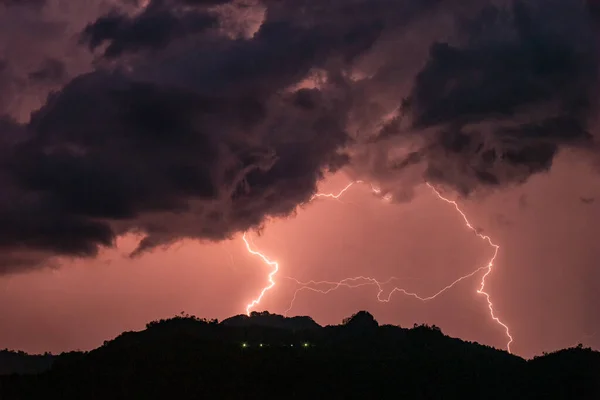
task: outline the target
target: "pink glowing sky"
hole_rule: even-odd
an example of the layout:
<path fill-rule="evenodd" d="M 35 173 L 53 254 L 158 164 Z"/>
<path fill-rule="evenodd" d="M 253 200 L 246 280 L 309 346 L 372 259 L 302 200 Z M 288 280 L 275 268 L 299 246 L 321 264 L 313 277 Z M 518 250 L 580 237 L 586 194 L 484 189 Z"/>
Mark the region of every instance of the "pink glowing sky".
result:
<path fill-rule="evenodd" d="M 0 346 L 36 352 L 93 348 L 123 331 L 142 329 L 149 320 L 172 316 L 182 311 L 199 316 L 220 319 L 245 312 L 245 306 L 267 283 L 268 268 L 259 259 L 247 253 L 241 238 L 217 244 L 182 242 L 132 261 L 122 255 L 135 243 L 132 237 L 122 239 L 117 250 L 105 252 L 98 260 L 66 262 L 62 268 L 0 278 Z M 473 222 L 502 246 L 487 286 L 499 317 L 511 327 L 513 352 L 526 357 L 579 343 L 598 347 L 600 322 L 594 310 L 600 288 L 596 260 L 600 252 L 593 244 L 598 234 L 596 205 L 583 205 L 574 193 L 590 196 L 600 189 L 584 165 L 577 165 L 569 155 L 563 155 L 549 174 L 535 177 L 523 187 L 461 205 Z M 276 287 L 267 293 L 257 310 L 284 313 L 298 285 L 285 277 L 307 280 L 338 280 L 348 276 L 369 275 L 381 280 L 396 276 L 400 287 L 428 296 L 459 277 L 486 263 L 493 250 L 465 228 L 459 216 L 449 205 L 441 203 L 425 186 L 410 204 L 388 204 L 373 196 L 367 186 L 354 186 L 341 200 L 319 200 L 305 207 L 293 218 L 268 223 L 261 237 L 252 235 L 256 248 L 281 264 Z M 396 293 L 389 304 L 376 302 L 377 288 L 340 289 L 325 296 L 305 291 L 298 296 L 290 315 L 311 315 L 319 324 L 335 324 L 358 310 L 369 310 L 380 322 L 411 326 L 414 322 L 436 324 L 449 335 L 502 348 L 507 340 L 499 326 L 491 321 L 483 298 L 476 293 L 480 275 L 475 275 L 428 304 Z M 322 191 L 338 191 L 349 181 L 341 173 L 323 182 Z"/>
<path fill-rule="evenodd" d="M 222 319 L 245 312 L 246 306 L 268 283 L 269 268 L 258 258 L 248 253 L 240 234 L 231 241 L 208 243 L 186 240 L 132 259 L 126 256 L 137 246 L 135 236 L 120 238 L 117 248 L 105 251 L 96 259 L 65 260 L 60 267 L 0 276 L 0 348 L 18 349 L 35 353 L 93 349 L 124 331 L 143 329 L 147 322 L 185 312 L 201 317 Z M 551 171 L 531 176 L 523 186 L 507 186 L 481 197 L 458 202 L 472 223 L 502 247 L 486 285 L 498 317 L 511 328 L 513 353 L 526 357 L 582 343 L 600 350 L 600 276 L 599 259 L 600 184 L 597 167 L 576 153 L 565 150 L 554 160 Z M 267 222 L 261 235 L 250 232 L 255 248 L 281 265 L 274 287 L 253 310 L 285 313 L 298 286 L 290 277 L 300 281 L 336 281 L 361 274 L 383 280 L 396 276 L 396 285 L 426 297 L 487 263 L 494 250 L 465 227 L 461 216 L 423 185 L 409 203 L 388 203 L 373 195 L 368 185 L 352 187 L 341 200 L 319 199 L 298 209 L 296 216 Z M 50 0 L 42 14 L 22 9 L 0 12 L 0 49 L 18 73 L 35 69 L 47 56 L 63 60 L 67 73 L 62 81 L 22 91 L 14 82 L 5 85 L 0 110 L 26 123 L 32 111 L 40 107 L 49 91 L 60 89 L 69 79 L 94 69 L 93 56 L 74 36 L 118 2 L 113 0 L 82 2 Z M 482 274 L 476 274 L 427 304 L 396 292 L 389 303 L 378 303 L 376 287 L 342 288 L 326 295 L 305 291 L 299 294 L 289 315 L 309 315 L 321 324 L 336 324 L 359 310 L 369 310 L 379 322 L 411 327 L 415 323 L 436 324 L 448 335 L 501 348 L 507 343 L 504 331 L 491 318 L 484 298 L 476 293 Z M 444 10 L 410 26 L 411 35 L 384 37 L 355 72 L 375 70 L 379 59 L 394 61 L 390 81 L 418 71 L 433 39 L 443 38 L 449 23 Z M 224 30 L 250 37 L 260 26 L 265 10 L 259 5 L 253 8 L 223 9 Z M 393 109 L 404 80 L 391 90 L 386 79 L 361 93 L 379 101 L 382 108 L 355 114 L 356 124 L 373 114 Z M 351 181 L 344 170 L 320 183 L 321 192 L 337 192 Z M 393 58 L 403 52 L 411 57 Z M 447 2 L 451 8 L 460 2 Z M 581 198 L 597 199 L 586 203 Z"/>

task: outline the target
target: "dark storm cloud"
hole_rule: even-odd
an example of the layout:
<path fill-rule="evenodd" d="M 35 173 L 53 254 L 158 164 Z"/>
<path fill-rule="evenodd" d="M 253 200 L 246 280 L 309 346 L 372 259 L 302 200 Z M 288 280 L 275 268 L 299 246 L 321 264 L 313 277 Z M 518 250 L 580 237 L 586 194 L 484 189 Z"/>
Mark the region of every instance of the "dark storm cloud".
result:
<path fill-rule="evenodd" d="M 108 58 L 118 57 L 124 53 L 131 53 L 150 48 L 154 49 L 165 47 L 174 40 L 193 34 L 201 33 L 209 28 L 214 27 L 217 21 L 216 16 L 209 14 L 203 6 L 220 4 L 216 1 L 168 0 L 152 0 L 140 14 L 133 16 L 114 10 L 109 14 L 100 18 L 86 28 L 83 34 L 83 40 L 89 43 L 90 49 L 94 50 L 105 42 L 109 43 L 103 55 Z M 198 6 L 199 10 L 183 11 L 180 6 Z"/>
<path fill-rule="evenodd" d="M 183 236 L 217 240 L 261 224 L 266 216 L 286 216 L 311 195 L 323 170 L 339 168 L 346 160 L 336 152 L 346 141 L 339 105 L 333 104 L 318 93 L 299 93 L 280 96 L 262 103 L 250 98 L 220 98 L 133 81 L 121 74 L 97 72 L 78 78 L 57 94 L 33 117 L 26 134 L 32 137 L 25 142 L 15 145 L 3 164 L 13 186 L 14 197 L 7 198 L 0 215 L 0 247 L 9 248 L 15 245 L 59 254 L 94 256 L 100 246 L 110 246 L 118 234 L 133 230 L 141 230 L 149 235 L 141 244 L 140 250 L 168 242 Z M 304 105 L 308 101 L 315 107 L 311 112 Z"/>
<path fill-rule="evenodd" d="M 45 5 L 47 1 L 48 0 L 0 0 L 0 6 L 4 5 L 5 6 L 22 6 L 37 7 L 41 7 Z"/>
<path fill-rule="evenodd" d="M 34 82 L 39 83 L 58 83 L 65 79 L 67 72 L 64 64 L 59 60 L 50 58 L 45 60 L 41 66 L 36 70 L 30 73 L 29 74 L 29 79 Z"/>
<path fill-rule="evenodd" d="M 4 111 L 8 107 L 12 97 L 16 95 L 23 86 L 23 82 L 16 77 L 16 73 L 14 68 L 8 60 L 4 60 L 0 58 L 0 116 Z"/>
<path fill-rule="evenodd" d="M 457 43 L 437 42 L 431 45 L 427 61 L 416 77 L 410 94 L 403 102 L 403 116 L 408 124 L 398 117 L 380 131 L 380 139 L 397 136 L 416 137 L 421 141 L 420 147 L 407 158 L 395 162 L 392 168 L 403 169 L 417 161 L 425 165 L 424 179 L 448 184 L 465 194 L 484 186 L 496 186 L 525 181 L 530 175 L 549 169 L 555 156 L 562 146 L 591 144 L 590 124 L 596 105 L 598 62 L 597 32 L 583 2 L 554 1 L 517 1 L 507 6 L 486 6 L 477 17 L 462 21 Z"/>
<path fill-rule="evenodd" d="M 11 78 L 10 68 L 9 64 L 6 60 L 0 59 L 0 91 L 4 92 L 5 94 L 8 90 L 9 92 L 9 87 L 12 83 L 10 78 Z M 4 97 L 3 95 L 0 99 L 0 100 Z"/>
<path fill-rule="evenodd" d="M 114 9 L 97 17 L 81 33 L 85 46 L 105 60 L 52 94 L 26 125 L 5 118 L 0 120 L 0 271 L 23 270 L 54 256 L 93 256 L 123 233 L 138 232 L 144 237 L 134 255 L 184 237 L 217 241 L 262 225 L 267 218 L 289 216 L 312 195 L 323 174 L 350 165 L 399 199 L 410 198 L 411 188 L 425 179 L 448 183 L 465 193 L 481 186 L 497 186 L 526 179 L 531 174 L 548 168 L 561 145 L 578 144 L 590 138 L 588 119 L 595 103 L 590 89 L 596 78 L 595 42 L 587 11 L 573 2 L 550 1 L 546 10 L 522 4 L 484 8 L 472 1 L 347 0 L 339 1 L 286 0 L 247 4 L 221 1 L 155 0 L 136 12 Z M 28 76 L 33 81 L 64 80 L 63 59 L 49 56 L 48 61 Z M 244 24 L 248 12 L 256 13 L 261 28 L 241 38 L 226 31 L 232 20 Z M 367 141 L 365 147 L 363 126 L 379 126 Z M 403 115 L 385 119 L 390 110 L 403 108 Z M 392 159 L 389 153 L 400 148 L 402 155 Z M 368 153 L 363 160 L 354 154 L 361 151 Z M 421 172 L 407 180 L 405 176 L 416 170 Z"/>

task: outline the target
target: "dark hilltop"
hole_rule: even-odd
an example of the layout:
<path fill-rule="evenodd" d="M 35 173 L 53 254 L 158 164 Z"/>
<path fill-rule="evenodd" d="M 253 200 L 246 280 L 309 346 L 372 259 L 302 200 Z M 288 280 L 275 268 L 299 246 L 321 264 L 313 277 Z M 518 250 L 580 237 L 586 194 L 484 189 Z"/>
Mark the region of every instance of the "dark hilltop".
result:
<path fill-rule="evenodd" d="M 155 399 L 385 399 L 389 398 L 426 399 L 600 399 L 600 353 L 580 345 L 528 360 L 491 347 L 447 337 L 437 326 L 417 325 L 410 329 L 380 324 L 368 313 L 361 311 L 337 325 L 322 327 L 308 317 L 287 318 L 266 312 L 235 316 L 221 322 L 184 315 L 149 323 L 144 331 L 126 332 L 93 351 L 34 356 L 6 350 L 0 353 L 0 399 Z"/>

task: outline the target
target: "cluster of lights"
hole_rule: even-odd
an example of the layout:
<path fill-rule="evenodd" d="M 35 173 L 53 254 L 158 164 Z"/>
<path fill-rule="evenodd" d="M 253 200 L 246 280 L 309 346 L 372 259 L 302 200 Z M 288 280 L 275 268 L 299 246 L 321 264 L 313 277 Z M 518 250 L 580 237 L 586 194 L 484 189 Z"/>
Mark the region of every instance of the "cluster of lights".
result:
<path fill-rule="evenodd" d="M 312 347 L 310 346 L 312 345 L 308 342 L 303 342 L 301 346 L 301 347 L 306 348 Z M 242 348 L 247 348 L 251 347 L 249 343 L 245 342 L 242 342 L 241 345 Z M 268 347 L 270 346 L 262 343 L 259 343 L 258 346 L 259 348 Z M 293 343 L 288 346 L 293 347 L 294 347 L 294 345 Z"/>

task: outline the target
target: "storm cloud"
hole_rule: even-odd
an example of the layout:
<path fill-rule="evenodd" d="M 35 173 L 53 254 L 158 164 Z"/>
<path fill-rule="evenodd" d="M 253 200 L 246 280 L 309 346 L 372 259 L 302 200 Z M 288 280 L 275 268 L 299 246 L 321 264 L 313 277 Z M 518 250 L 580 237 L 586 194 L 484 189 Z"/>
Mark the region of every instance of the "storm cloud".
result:
<path fill-rule="evenodd" d="M 63 54 L 49 54 L 29 73 L 27 82 L 62 84 L 25 123 L 8 114 L 0 120 L 0 272 L 12 272 L 43 265 L 56 256 L 95 256 L 102 247 L 112 246 L 119 235 L 134 232 L 144 235 L 135 254 L 184 238 L 218 241 L 260 226 L 270 218 L 288 217 L 311 198 L 317 184 L 327 173 L 344 168 L 352 175 L 375 181 L 398 201 L 410 198 L 412 188 L 426 180 L 451 187 L 466 195 L 479 188 L 497 187 L 525 181 L 530 175 L 549 169 L 557 152 L 564 146 L 593 148 L 593 120 L 597 75 L 597 33 L 593 15 L 584 2 L 566 0 L 505 2 L 484 6 L 478 2 L 390 0 L 286 1 L 150 0 L 143 8 L 140 2 L 112 2 L 81 28 L 71 43 L 91 53 L 88 69 L 69 79 Z M 236 24 L 243 25 L 249 20 L 258 21 L 256 30 L 237 35 Z M 0 75 L 0 87 L 14 87 L 16 81 Z"/>
<path fill-rule="evenodd" d="M 431 45 L 424 65 L 417 73 L 408 94 L 399 105 L 397 114 L 378 131 L 375 148 L 370 150 L 371 173 L 390 179 L 390 190 L 394 191 L 395 178 L 413 167 L 421 179 L 447 185 L 465 195 L 481 188 L 523 183 L 532 174 L 548 170 L 561 147 L 595 147 L 593 135 L 598 77 L 598 33 L 585 2 L 554 1 L 546 2 L 514 2 L 504 6 L 486 6 L 472 18 L 460 22 L 454 42 L 436 41 Z M 391 155 L 397 148 L 394 141 L 406 149 L 399 157 Z"/>

